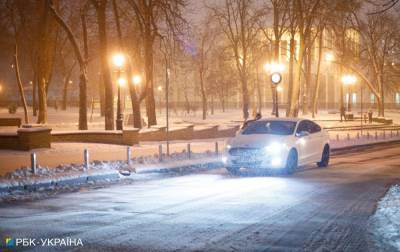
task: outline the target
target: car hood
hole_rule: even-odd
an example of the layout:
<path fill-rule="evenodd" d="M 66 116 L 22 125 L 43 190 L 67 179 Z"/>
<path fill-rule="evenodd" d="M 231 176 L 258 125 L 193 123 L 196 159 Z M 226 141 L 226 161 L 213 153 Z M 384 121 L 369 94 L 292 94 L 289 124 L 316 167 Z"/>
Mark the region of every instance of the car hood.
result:
<path fill-rule="evenodd" d="M 290 137 L 290 136 L 273 135 L 269 134 L 258 134 L 244 135 L 240 134 L 232 138 L 228 141 L 229 146 L 237 148 L 237 147 L 248 148 L 262 148 L 273 142 L 284 142 L 286 143 Z"/>

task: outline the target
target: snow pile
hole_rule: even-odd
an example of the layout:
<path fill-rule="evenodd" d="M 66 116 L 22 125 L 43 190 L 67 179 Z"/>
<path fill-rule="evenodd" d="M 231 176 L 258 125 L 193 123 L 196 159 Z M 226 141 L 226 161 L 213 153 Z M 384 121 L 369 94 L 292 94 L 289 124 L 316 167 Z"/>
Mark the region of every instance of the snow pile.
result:
<path fill-rule="evenodd" d="M 44 187 L 63 186 L 69 184 L 82 184 L 90 182 L 91 178 L 94 180 L 100 179 L 107 180 L 119 178 L 119 172 L 128 171 L 135 171 L 135 167 L 147 167 L 151 168 L 163 166 L 175 166 L 181 163 L 186 163 L 189 157 L 185 149 L 184 151 L 172 153 L 168 156 L 164 154 L 160 159 L 158 155 L 151 155 L 134 158 L 131 161 L 130 167 L 126 160 L 110 161 L 94 161 L 90 163 L 88 171 L 82 164 L 77 164 L 59 165 L 54 168 L 44 167 L 38 166 L 34 175 L 30 167 L 22 167 L 12 172 L 0 177 L 0 194 L 11 190 L 40 190 L 40 187 Z M 203 160 L 210 157 L 215 157 L 215 153 L 209 151 L 202 153 L 191 153 L 190 157 L 190 161 Z"/>
<path fill-rule="evenodd" d="M 386 251 L 400 251 L 400 185 L 396 185 L 391 187 L 383 199 L 379 203 L 375 215 L 371 219 L 370 225 L 371 229 L 371 233 L 374 241 L 379 250 Z"/>

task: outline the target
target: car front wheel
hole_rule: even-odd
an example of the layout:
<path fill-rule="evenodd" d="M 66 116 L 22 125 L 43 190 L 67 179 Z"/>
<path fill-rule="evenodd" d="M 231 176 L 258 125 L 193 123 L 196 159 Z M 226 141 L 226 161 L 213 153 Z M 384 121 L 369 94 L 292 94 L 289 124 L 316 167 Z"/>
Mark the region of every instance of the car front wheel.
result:
<path fill-rule="evenodd" d="M 298 155 L 296 150 L 294 149 L 293 149 L 289 152 L 286 164 L 285 171 L 287 174 L 291 174 L 297 169 L 298 163 Z"/>
<path fill-rule="evenodd" d="M 330 150 L 329 145 L 325 145 L 324 148 L 322 155 L 321 160 L 320 162 L 317 162 L 318 167 L 322 167 L 320 168 L 326 167 L 328 166 L 330 157 Z"/>

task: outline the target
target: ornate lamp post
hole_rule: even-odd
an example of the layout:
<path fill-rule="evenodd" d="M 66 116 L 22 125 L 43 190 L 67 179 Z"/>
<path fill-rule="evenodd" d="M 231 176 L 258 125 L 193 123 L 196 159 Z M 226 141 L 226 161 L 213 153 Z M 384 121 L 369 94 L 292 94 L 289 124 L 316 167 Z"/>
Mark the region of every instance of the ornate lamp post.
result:
<path fill-rule="evenodd" d="M 272 84 L 273 90 L 273 115 L 274 113 L 276 117 L 279 117 L 278 92 L 278 86 L 282 80 L 282 73 L 284 69 L 284 65 L 279 63 L 268 63 L 264 65 L 264 69 L 270 76 L 271 86 Z"/>
<path fill-rule="evenodd" d="M 122 130 L 123 128 L 123 115 L 121 109 L 121 86 L 125 86 L 126 80 L 121 78 L 122 67 L 124 66 L 125 62 L 125 57 L 123 54 L 119 53 L 113 56 L 112 60 L 117 69 L 117 88 L 118 92 L 117 105 L 117 110 L 116 129 L 118 130 Z"/>

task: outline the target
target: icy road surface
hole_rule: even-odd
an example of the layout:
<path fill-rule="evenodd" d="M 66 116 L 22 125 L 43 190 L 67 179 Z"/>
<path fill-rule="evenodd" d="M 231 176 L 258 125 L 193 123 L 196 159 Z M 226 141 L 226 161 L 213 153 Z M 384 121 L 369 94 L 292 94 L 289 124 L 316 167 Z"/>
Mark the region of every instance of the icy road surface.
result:
<path fill-rule="evenodd" d="M 400 146 L 383 149 L 373 149 L 359 153 L 347 154 L 335 157 L 328 169 L 307 168 L 287 177 L 231 177 L 222 169 L 200 174 L 162 178 L 128 185 L 120 185 L 99 189 L 59 195 L 54 198 L 19 204 L 0 207 L 0 237 L 35 237 L 39 238 L 60 237 L 70 237 L 82 239 L 85 251 L 113 251 L 195 250 L 202 251 L 239 250 L 256 251 L 254 250 L 361 251 L 374 250 L 372 240 L 367 231 L 369 216 L 373 214 L 377 202 L 384 194 L 390 184 L 400 177 Z"/>

